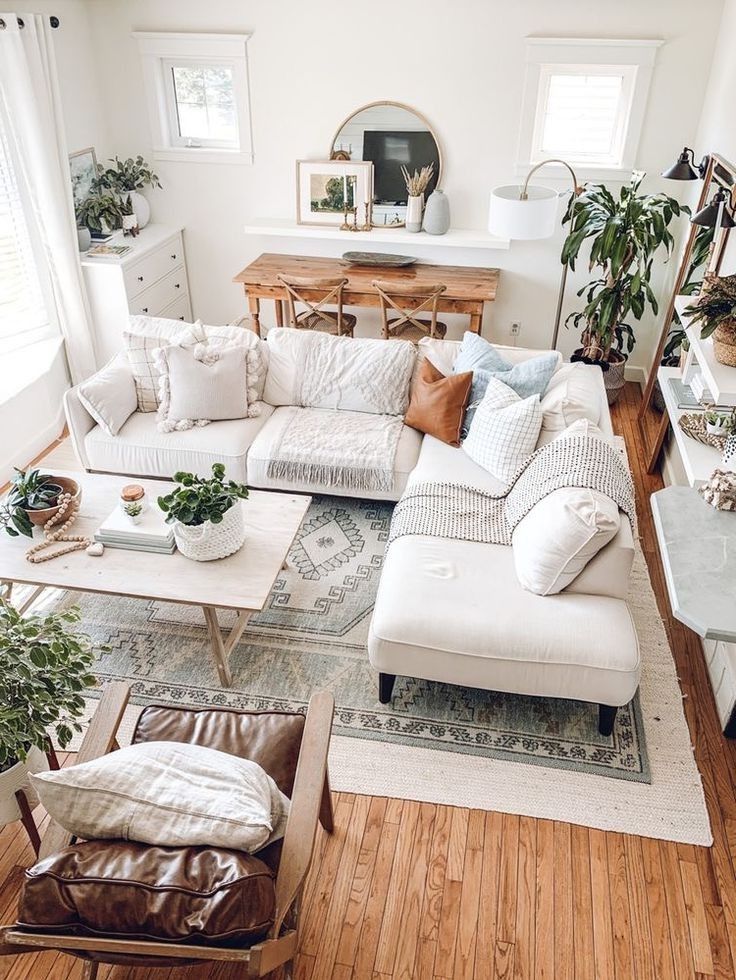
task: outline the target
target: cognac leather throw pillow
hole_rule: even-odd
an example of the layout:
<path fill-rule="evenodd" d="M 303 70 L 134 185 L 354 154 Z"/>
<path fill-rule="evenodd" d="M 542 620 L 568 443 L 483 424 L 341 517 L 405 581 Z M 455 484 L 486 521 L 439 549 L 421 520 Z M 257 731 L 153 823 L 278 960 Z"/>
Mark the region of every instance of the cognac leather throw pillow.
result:
<path fill-rule="evenodd" d="M 460 445 L 461 437 L 461 429 L 470 394 L 473 376 L 473 371 L 445 377 L 428 359 L 425 359 L 415 377 L 411 390 L 410 405 L 404 421 L 406 425 L 456 447 Z"/>

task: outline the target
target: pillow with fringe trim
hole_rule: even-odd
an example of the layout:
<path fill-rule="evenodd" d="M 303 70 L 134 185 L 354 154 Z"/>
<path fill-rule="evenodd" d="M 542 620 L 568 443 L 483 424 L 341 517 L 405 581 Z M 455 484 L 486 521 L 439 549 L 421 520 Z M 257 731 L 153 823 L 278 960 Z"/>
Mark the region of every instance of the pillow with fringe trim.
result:
<path fill-rule="evenodd" d="M 257 405 L 253 412 L 249 412 L 249 417 L 260 416 L 261 410 L 260 403 L 262 399 L 266 373 L 266 364 L 263 354 L 264 342 L 251 330 L 246 327 L 232 326 L 213 326 L 204 324 L 199 319 L 183 331 L 182 335 L 176 338 L 176 343 L 185 346 L 193 346 L 197 344 L 204 344 L 213 349 L 222 347 L 243 346 L 247 351 L 247 394 L 249 409 Z"/>
<path fill-rule="evenodd" d="M 247 393 L 248 383 L 248 349 L 241 345 L 232 345 L 186 344 L 158 348 L 153 352 L 155 364 L 160 374 L 159 387 L 158 429 L 163 432 L 181 431 L 206 425 L 213 421 L 240 419 L 260 414 L 260 404 L 248 405 Z"/>

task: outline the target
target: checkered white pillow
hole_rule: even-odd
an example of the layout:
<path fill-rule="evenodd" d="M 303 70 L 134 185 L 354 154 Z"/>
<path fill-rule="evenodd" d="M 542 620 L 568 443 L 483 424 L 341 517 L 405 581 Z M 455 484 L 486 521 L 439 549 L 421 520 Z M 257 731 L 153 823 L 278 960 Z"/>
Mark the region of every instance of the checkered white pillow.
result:
<path fill-rule="evenodd" d="M 490 378 L 487 390 L 475 413 L 467 436 L 462 446 L 471 459 L 498 479 L 508 482 L 514 475 L 519 467 L 534 451 L 539 437 L 543 417 L 538 393 L 522 400 L 508 385 L 495 378 Z"/>
<path fill-rule="evenodd" d="M 129 319 L 129 329 L 122 334 L 135 384 L 139 412 L 155 412 L 158 408 L 160 400 L 158 391 L 160 373 L 156 365 L 153 355 L 154 350 L 178 342 L 188 324 L 166 318 L 131 315 Z"/>

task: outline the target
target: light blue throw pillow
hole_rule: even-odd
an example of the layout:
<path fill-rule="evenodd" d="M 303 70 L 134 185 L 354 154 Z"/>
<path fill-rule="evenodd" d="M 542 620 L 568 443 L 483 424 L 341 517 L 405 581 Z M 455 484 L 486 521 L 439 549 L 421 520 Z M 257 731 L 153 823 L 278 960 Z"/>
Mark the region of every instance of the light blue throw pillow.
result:
<path fill-rule="evenodd" d="M 555 350 L 516 364 L 511 364 L 487 341 L 478 335 L 469 331 L 464 334 L 462 344 L 453 368 L 453 374 L 473 371 L 473 378 L 470 397 L 463 424 L 461 435 L 466 436 L 476 409 L 482 400 L 488 385 L 489 378 L 494 377 L 510 387 L 523 399 L 536 394 L 543 395 L 559 363 L 559 354 Z"/>

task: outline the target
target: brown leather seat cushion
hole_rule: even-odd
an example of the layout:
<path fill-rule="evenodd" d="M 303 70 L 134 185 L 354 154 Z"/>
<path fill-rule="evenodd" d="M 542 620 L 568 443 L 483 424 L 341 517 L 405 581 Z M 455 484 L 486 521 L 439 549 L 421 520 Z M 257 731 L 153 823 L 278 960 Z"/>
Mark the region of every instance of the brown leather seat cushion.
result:
<path fill-rule="evenodd" d="M 127 841 L 98 840 L 75 844 L 42 861 L 27 871 L 18 914 L 20 927 L 131 939 L 150 939 L 206 945 L 238 945 L 252 943 L 264 937 L 273 923 L 275 904 L 274 874 L 262 860 L 241 852 L 210 847 L 164 848 Z"/>

